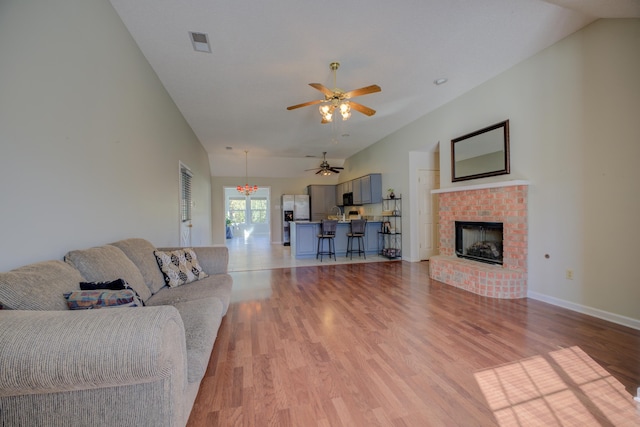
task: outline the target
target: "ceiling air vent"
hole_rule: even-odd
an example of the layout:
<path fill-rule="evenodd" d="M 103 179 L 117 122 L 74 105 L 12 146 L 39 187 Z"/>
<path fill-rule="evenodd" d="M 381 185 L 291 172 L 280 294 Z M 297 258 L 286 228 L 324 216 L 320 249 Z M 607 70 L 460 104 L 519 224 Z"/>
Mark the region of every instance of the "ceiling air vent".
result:
<path fill-rule="evenodd" d="M 189 32 L 190 37 L 194 50 L 200 52 L 206 52 L 211 53 L 211 49 L 209 44 L 208 35 L 205 33 Z"/>

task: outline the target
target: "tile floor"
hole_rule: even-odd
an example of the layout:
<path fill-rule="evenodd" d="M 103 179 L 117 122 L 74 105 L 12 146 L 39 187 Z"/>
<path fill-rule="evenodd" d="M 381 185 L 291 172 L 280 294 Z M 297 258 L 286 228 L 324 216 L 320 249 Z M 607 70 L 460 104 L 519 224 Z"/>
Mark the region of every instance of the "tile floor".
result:
<path fill-rule="evenodd" d="M 314 258 L 298 260 L 292 257 L 290 247 L 279 244 L 271 244 L 268 236 L 251 236 L 247 238 L 240 236 L 226 240 L 226 245 L 229 249 L 229 271 L 234 272 L 305 266 L 322 265 L 331 263 L 338 264 L 391 261 L 388 258 L 376 255 L 367 255 L 366 261 L 363 257 L 354 256 L 351 261 L 348 257 L 338 256 L 337 260 L 324 258 L 322 262 Z"/>

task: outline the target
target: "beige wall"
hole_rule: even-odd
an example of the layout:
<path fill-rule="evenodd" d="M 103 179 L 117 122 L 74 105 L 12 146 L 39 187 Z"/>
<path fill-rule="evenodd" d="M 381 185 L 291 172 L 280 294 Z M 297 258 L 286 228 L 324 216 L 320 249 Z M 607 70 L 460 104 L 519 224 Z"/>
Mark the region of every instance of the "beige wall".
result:
<path fill-rule="evenodd" d="M 574 34 L 348 159 L 344 166 L 348 169 L 368 168 L 385 172 L 386 184 L 402 189 L 409 188 L 414 168 L 406 152 L 430 150 L 440 141 L 441 188 L 505 180 L 522 179 L 530 181 L 529 242 L 529 288 L 530 296 L 619 321 L 640 325 L 640 269 L 635 267 L 640 230 L 635 224 L 640 215 L 637 167 L 640 149 L 640 19 L 628 20 L 600 20 Z M 450 174 L 450 139 L 506 119 L 510 120 L 511 174 L 452 184 Z M 403 248 L 417 248 L 413 241 L 416 229 L 403 234 Z M 402 227 L 410 227 L 412 210 L 405 210 Z M 574 270 L 574 280 L 564 279 L 567 268 Z"/>
<path fill-rule="evenodd" d="M 79 0 L 37 1 L 3 0 L 0 5 L 0 217 L 2 224 L 0 271 L 35 261 L 60 258 L 70 249 L 88 247 L 132 236 L 145 237 L 158 246 L 178 244 L 179 160 L 188 165 L 194 173 L 194 244 L 210 244 L 210 174 L 207 155 L 134 42 L 108 0 Z"/>

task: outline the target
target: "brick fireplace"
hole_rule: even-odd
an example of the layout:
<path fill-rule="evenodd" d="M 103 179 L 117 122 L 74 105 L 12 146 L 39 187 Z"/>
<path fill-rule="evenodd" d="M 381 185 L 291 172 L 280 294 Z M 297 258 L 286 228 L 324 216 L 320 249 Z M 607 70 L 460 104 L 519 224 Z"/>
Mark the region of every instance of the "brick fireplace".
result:
<path fill-rule="evenodd" d="M 527 294 L 527 252 L 528 248 L 527 197 L 528 181 L 507 181 L 502 182 L 435 190 L 432 192 L 439 195 L 440 255 L 430 258 L 430 277 L 434 279 L 471 292 L 488 297 L 508 299 L 524 298 Z M 492 265 L 456 257 L 455 252 L 455 221 L 466 221 L 503 223 L 503 265 Z"/>

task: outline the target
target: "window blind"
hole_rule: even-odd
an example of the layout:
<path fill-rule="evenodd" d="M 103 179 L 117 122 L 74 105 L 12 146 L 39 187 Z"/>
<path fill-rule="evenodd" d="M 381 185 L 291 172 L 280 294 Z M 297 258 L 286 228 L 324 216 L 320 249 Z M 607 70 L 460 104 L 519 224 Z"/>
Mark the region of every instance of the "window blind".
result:
<path fill-rule="evenodd" d="M 181 165 L 180 170 L 181 203 L 181 221 L 183 222 L 188 221 L 192 219 L 192 179 L 193 175 L 190 170 L 186 167 Z"/>

